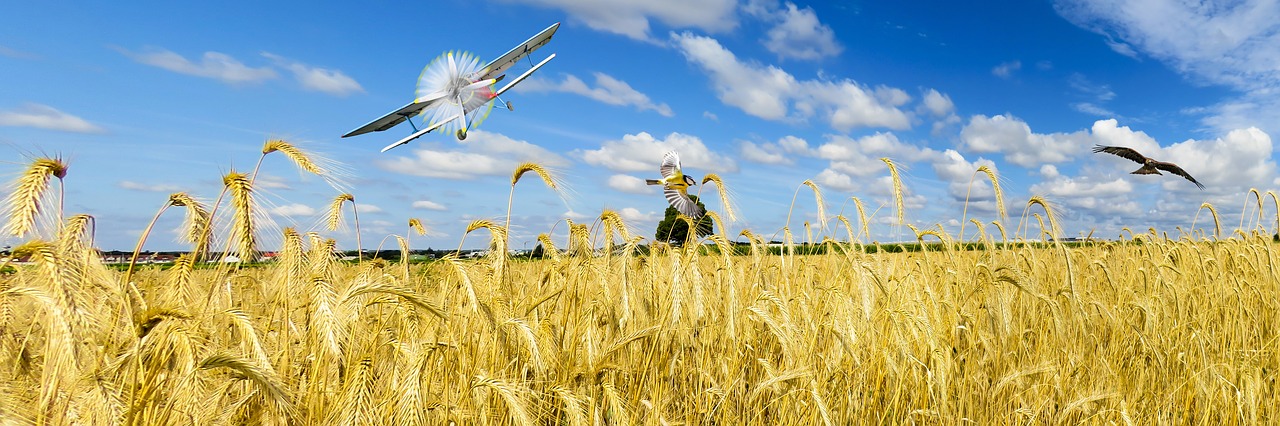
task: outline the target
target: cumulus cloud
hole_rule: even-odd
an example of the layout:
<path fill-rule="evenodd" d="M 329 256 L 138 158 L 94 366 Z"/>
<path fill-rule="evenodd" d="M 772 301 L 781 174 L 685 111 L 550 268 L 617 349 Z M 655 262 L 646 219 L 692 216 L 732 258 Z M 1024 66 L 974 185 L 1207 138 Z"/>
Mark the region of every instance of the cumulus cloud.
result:
<path fill-rule="evenodd" d="M 955 114 L 955 106 L 949 96 L 934 89 L 929 89 L 925 91 L 919 110 L 935 119 L 932 127 L 932 131 L 935 135 L 941 133 L 947 126 L 961 122 L 961 118 Z"/>
<path fill-rule="evenodd" d="M 790 135 L 779 139 L 776 143 L 767 142 L 758 144 L 748 141 L 743 141 L 740 147 L 741 155 L 748 161 L 765 164 L 793 164 L 795 155 L 812 155 L 806 140 Z"/>
<path fill-rule="evenodd" d="M 656 177 L 664 154 L 669 151 L 678 151 L 683 168 L 694 173 L 714 172 L 719 173 L 737 171 L 737 164 L 731 157 L 713 152 L 698 137 L 677 133 L 671 133 L 664 139 L 658 140 L 648 133 L 643 132 L 633 135 L 624 135 L 622 139 L 604 142 L 600 149 L 574 151 L 588 164 L 619 172 L 642 172 L 651 173 Z"/>
<path fill-rule="evenodd" d="M 289 217 L 306 216 L 312 216 L 316 214 L 317 210 L 309 206 L 302 204 L 296 203 L 292 204 L 273 207 L 269 211 L 272 215 Z"/>
<path fill-rule="evenodd" d="M 177 185 L 169 184 L 147 184 L 126 180 L 118 182 L 117 186 L 123 189 L 147 192 L 154 192 L 169 193 L 183 191 L 184 189 Z"/>
<path fill-rule="evenodd" d="M 355 208 L 358 213 L 379 213 L 384 211 L 382 208 L 376 205 L 368 204 L 363 204 L 357 203 Z"/>
<path fill-rule="evenodd" d="M 1061 133 L 1043 134 L 1033 133 L 1029 125 L 1021 120 L 1008 115 L 1000 115 L 992 117 L 977 115 L 972 117 L 960 133 L 962 147 L 978 153 L 1001 153 L 1008 162 L 1024 167 L 1035 167 L 1043 163 L 1060 163 L 1088 152 L 1087 148 L 1091 146 L 1092 139 L 1087 131 L 1079 131 L 1071 133 Z"/>
<path fill-rule="evenodd" d="M 628 207 L 618 210 L 618 213 L 628 226 L 647 225 L 654 224 L 659 221 L 661 217 L 659 212 L 654 212 L 644 213 L 637 209 L 632 207 Z M 646 230 L 649 226 L 645 226 Z"/>
<path fill-rule="evenodd" d="M 736 0 L 596 0 L 592 1 L 570 0 L 509 0 L 516 2 L 563 10 L 575 20 L 583 23 L 594 30 L 616 34 L 639 40 L 650 40 L 651 21 L 660 22 L 672 28 L 696 28 L 711 32 L 727 31 L 736 27 Z"/>
<path fill-rule="evenodd" d="M 998 65 L 992 69 L 992 74 L 998 77 L 1008 79 L 1017 71 L 1021 69 L 1021 62 L 1015 59 L 1014 61 L 1004 62 Z"/>
<path fill-rule="evenodd" d="M 412 208 L 417 209 L 439 211 L 446 211 L 447 207 L 439 203 L 427 200 L 417 200 L 419 201 L 414 201 L 411 205 Z"/>
<path fill-rule="evenodd" d="M 388 171 L 415 176 L 450 179 L 471 179 L 481 176 L 495 176 L 510 175 L 519 163 L 531 161 L 546 167 L 564 167 L 569 162 L 561 156 L 538 146 L 522 140 L 516 140 L 501 134 L 476 129 L 468 132 L 468 139 L 459 142 L 459 150 L 437 150 L 429 148 L 420 148 L 412 151 L 412 155 L 375 161 L 376 166 Z"/>
<path fill-rule="evenodd" d="M 545 92 L 561 92 L 577 94 L 606 104 L 620 106 L 632 106 L 641 111 L 650 110 L 667 117 L 675 116 L 672 110 L 666 103 L 655 103 L 645 94 L 633 89 L 629 84 L 603 73 L 597 72 L 593 74 L 595 81 L 595 87 L 590 87 L 581 79 L 573 75 L 565 75 L 564 80 L 558 83 L 549 80 L 536 78 L 527 80 L 513 90 L 526 93 Z"/>
<path fill-rule="evenodd" d="M 0 126 L 21 127 L 30 127 L 69 132 L 84 133 L 105 133 L 104 129 L 81 118 L 61 111 L 49 106 L 35 103 L 29 103 L 17 109 L 6 111 L 0 111 Z"/>
<path fill-rule="evenodd" d="M 925 109 L 932 115 L 936 117 L 944 117 L 953 113 L 955 108 L 954 104 L 949 96 L 941 93 L 935 89 L 930 89 L 926 91 L 922 101 Z"/>
<path fill-rule="evenodd" d="M 827 168 L 814 177 L 813 181 L 821 187 L 843 192 L 851 192 L 858 188 L 853 181 L 852 177 L 846 174 Z"/>
<path fill-rule="evenodd" d="M 974 176 L 978 168 L 985 165 L 999 176 L 999 171 L 992 160 L 981 158 L 971 162 L 958 152 L 949 148 L 936 158 L 931 165 L 938 179 L 948 183 L 948 193 L 953 200 L 962 201 L 967 197 L 970 202 L 977 201 L 994 200 L 994 189 L 985 176 Z"/>
<path fill-rule="evenodd" d="M 1082 224 L 1107 224 L 1118 226 L 1135 217 L 1155 227 L 1169 227 L 1186 224 L 1187 217 L 1202 200 L 1217 203 L 1238 201 L 1238 194 L 1247 192 L 1250 187 L 1265 185 L 1276 180 L 1276 164 L 1272 158 L 1273 146 L 1270 136 L 1256 128 L 1235 130 L 1217 138 L 1183 141 L 1162 147 L 1154 138 L 1141 131 L 1118 125 L 1115 120 L 1098 120 L 1092 127 L 1092 137 L 1098 144 L 1130 147 L 1157 160 L 1177 163 L 1208 188 L 1202 192 L 1186 180 L 1174 175 L 1133 175 L 1128 173 L 1140 167 L 1137 163 L 1118 157 L 1099 154 L 1073 176 L 1065 174 L 1052 165 L 1041 165 L 1038 174 L 1045 180 L 1030 187 L 1032 193 L 1046 196 L 1065 207 L 1068 214 L 1078 215 Z M 1152 189 L 1158 185 L 1160 190 L 1141 190 L 1144 186 Z"/>
<path fill-rule="evenodd" d="M 644 179 L 638 178 L 630 175 L 620 174 L 611 175 L 607 182 L 609 187 L 622 192 L 637 194 L 648 194 L 654 191 L 646 184 Z"/>
<path fill-rule="evenodd" d="M 940 153 L 932 149 L 915 146 L 901 141 L 893 133 L 876 133 L 858 138 L 853 138 L 842 135 L 829 135 L 826 142 L 814 149 L 815 156 L 831 161 L 831 169 L 847 174 L 863 177 L 884 172 L 888 168 L 879 158 L 888 157 L 897 162 L 929 161 Z"/>
<path fill-rule="evenodd" d="M 790 164 L 794 162 L 782 152 L 775 148 L 771 149 L 773 145 L 769 143 L 758 144 L 748 141 L 743 141 L 740 146 L 741 154 L 744 160 L 764 164 Z"/>
<path fill-rule="evenodd" d="M 686 59 L 702 68 L 709 76 L 719 99 L 725 104 L 736 107 L 750 115 L 769 120 L 804 120 L 815 117 L 824 121 L 836 130 L 845 131 L 858 127 L 881 127 L 893 129 L 906 129 L 910 127 L 909 115 L 900 108 L 912 99 L 903 90 L 886 86 L 871 87 L 849 79 L 831 80 L 826 79 L 800 80 L 778 67 L 741 61 L 714 39 L 687 33 L 671 34 L 672 41 Z"/>
<path fill-rule="evenodd" d="M 787 2 L 780 7 L 776 1 L 750 2 L 744 9 L 747 13 L 773 25 L 766 33 L 766 38 L 762 40 L 763 45 L 771 52 L 784 59 L 814 60 L 838 55 L 844 48 L 835 40 L 834 31 L 828 26 L 820 22 L 814 10 L 810 7 L 799 8 L 793 3 Z"/>
<path fill-rule="evenodd" d="M 194 62 L 177 53 L 161 48 L 148 47 L 139 52 L 135 52 L 120 48 L 116 48 L 119 52 L 142 64 L 153 66 L 183 74 L 214 79 L 230 84 L 241 84 L 262 82 L 277 77 L 277 72 L 270 67 L 250 67 L 227 54 L 211 51 L 205 52 L 198 62 Z"/>
<path fill-rule="evenodd" d="M 271 60 L 281 67 L 291 72 L 304 89 L 322 92 L 337 96 L 345 96 L 356 93 L 363 93 L 364 89 L 359 83 L 339 70 L 316 67 L 309 65 L 271 53 L 263 52 L 263 56 Z"/>

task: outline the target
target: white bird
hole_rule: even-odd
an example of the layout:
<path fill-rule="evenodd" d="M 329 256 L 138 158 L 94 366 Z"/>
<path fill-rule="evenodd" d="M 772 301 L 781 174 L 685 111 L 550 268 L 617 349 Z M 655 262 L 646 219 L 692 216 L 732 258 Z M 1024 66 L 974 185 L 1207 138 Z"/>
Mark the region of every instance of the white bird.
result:
<path fill-rule="evenodd" d="M 671 206 L 681 213 L 693 219 L 699 219 L 705 212 L 688 196 L 687 187 L 698 184 L 695 178 L 683 174 L 678 154 L 675 150 L 665 153 L 660 169 L 663 179 L 647 179 L 646 184 L 651 185 L 664 185 L 664 194 Z"/>

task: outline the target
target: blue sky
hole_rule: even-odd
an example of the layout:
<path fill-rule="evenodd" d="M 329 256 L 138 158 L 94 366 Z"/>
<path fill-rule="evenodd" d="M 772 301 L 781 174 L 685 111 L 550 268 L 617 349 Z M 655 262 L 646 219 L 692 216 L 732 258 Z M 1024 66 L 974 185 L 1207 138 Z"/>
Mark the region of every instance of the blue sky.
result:
<path fill-rule="evenodd" d="M 210 202 L 218 195 L 222 173 L 252 169 L 267 138 L 281 138 L 339 163 L 358 206 L 366 249 L 391 234 L 404 234 L 409 217 L 422 218 L 433 234 L 412 239 L 414 247 L 456 248 L 469 220 L 504 217 L 511 173 L 518 162 L 533 161 L 555 169 L 573 190 L 564 200 L 535 180 L 521 180 L 514 203 L 512 247 L 523 248 L 541 231 L 564 235 L 563 218 L 590 222 L 605 209 L 617 210 L 636 231 L 648 236 L 667 205 L 659 190 L 639 184 L 656 173 L 663 151 L 679 149 L 687 174 L 718 173 L 730 188 L 740 219 L 729 226 L 770 236 L 782 230 L 795 189 L 808 178 L 823 188 L 828 212 L 857 219 L 849 198 L 856 196 L 873 212 L 871 237 L 882 242 L 915 238 L 895 220 L 885 156 L 901 166 L 908 223 L 958 233 L 970 176 L 982 164 L 999 171 L 1013 229 L 1031 195 L 1043 196 L 1055 207 L 1067 237 L 1089 232 L 1111 239 L 1127 226 L 1137 231 L 1188 229 L 1202 202 L 1214 203 L 1226 225 L 1236 226 L 1249 188 L 1267 191 L 1278 183 L 1271 135 L 1280 131 L 1280 7 L 1276 1 L 1210 2 L 1193 7 L 1174 1 L 1058 1 L 797 3 L 753 0 L 521 0 L 370 3 L 361 5 L 272 2 L 11 3 L 0 19 L 0 140 L 9 153 L 0 166 L 10 180 L 33 155 L 60 154 L 72 164 L 65 182 L 68 213 L 89 213 L 97 219 L 99 247 L 127 250 L 170 192 L 184 191 Z M 378 149 L 410 133 L 408 125 L 343 140 L 338 136 L 412 100 L 420 69 L 446 50 L 464 50 L 489 60 L 556 21 L 563 23 L 551 42 L 532 56 L 535 61 L 555 52 L 556 58 L 507 96 L 516 111 L 497 109 L 464 142 L 437 132 L 383 154 Z M 258 184 L 267 250 L 281 227 L 317 230 L 354 249 L 353 227 L 333 232 L 322 229 L 325 208 L 340 191 L 313 176 L 302 175 L 282 156 L 274 153 L 265 160 Z M 1130 176 L 1138 164 L 1088 151 L 1095 144 L 1130 146 L 1160 160 L 1176 162 L 1208 187 L 1203 191 L 1175 176 Z M 992 188 L 980 180 L 973 187 L 967 215 L 987 223 L 996 219 Z M 174 239 L 181 213 L 166 213 L 148 249 L 183 249 Z M 817 223 L 817 210 L 807 188 L 797 200 L 790 227 L 802 236 L 804 220 Z M 476 235 L 464 245 L 478 247 L 488 235 Z M 721 212 L 720 202 L 710 195 L 706 206 Z M 508 74 L 529 69 L 527 60 Z"/>

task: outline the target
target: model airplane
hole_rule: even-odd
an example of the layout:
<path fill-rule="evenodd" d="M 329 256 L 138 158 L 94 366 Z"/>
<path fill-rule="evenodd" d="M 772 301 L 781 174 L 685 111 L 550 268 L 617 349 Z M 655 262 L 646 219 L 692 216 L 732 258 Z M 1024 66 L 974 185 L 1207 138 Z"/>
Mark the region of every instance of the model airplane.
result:
<path fill-rule="evenodd" d="M 492 90 L 492 86 L 506 77 L 504 73 L 517 61 L 549 42 L 560 24 L 555 23 L 481 68 L 477 57 L 466 53 L 446 52 L 425 67 L 419 79 L 415 101 L 383 116 L 342 136 L 343 138 L 389 129 L 408 120 L 415 130 L 412 134 L 383 148 L 382 153 L 413 140 L 437 129 L 454 130 L 459 141 L 465 139 L 469 128 L 473 128 L 482 121 L 492 107 L 492 101 L 525 79 L 556 56 L 549 56 L 496 91 Z M 424 115 L 423 128 L 419 128 L 409 119 L 420 114 Z M 508 110 L 513 110 L 511 102 L 503 102 Z"/>

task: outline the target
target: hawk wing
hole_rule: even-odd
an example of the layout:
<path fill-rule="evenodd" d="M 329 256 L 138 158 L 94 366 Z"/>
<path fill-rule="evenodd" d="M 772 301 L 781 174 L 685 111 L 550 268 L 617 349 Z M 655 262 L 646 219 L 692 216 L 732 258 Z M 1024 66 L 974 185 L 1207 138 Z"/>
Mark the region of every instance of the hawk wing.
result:
<path fill-rule="evenodd" d="M 676 151 L 670 151 L 665 154 L 660 168 L 661 175 L 665 178 L 671 176 L 675 173 L 680 172 L 681 168 L 679 157 Z"/>
<path fill-rule="evenodd" d="M 664 190 L 664 194 L 671 206 L 681 213 L 694 219 L 701 217 L 703 213 L 702 209 L 687 194 L 684 190 L 674 189 L 669 188 Z"/>
<path fill-rule="evenodd" d="M 1158 169 L 1166 171 L 1185 178 L 1195 184 L 1199 189 L 1204 190 L 1205 186 L 1192 177 L 1190 174 L 1175 164 L 1166 162 L 1155 162 L 1154 165 Z"/>
<path fill-rule="evenodd" d="M 1131 148 L 1110 146 L 1095 145 L 1095 147 L 1091 150 L 1095 153 L 1103 152 L 1119 156 L 1141 164 L 1145 164 L 1146 157 Z"/>

